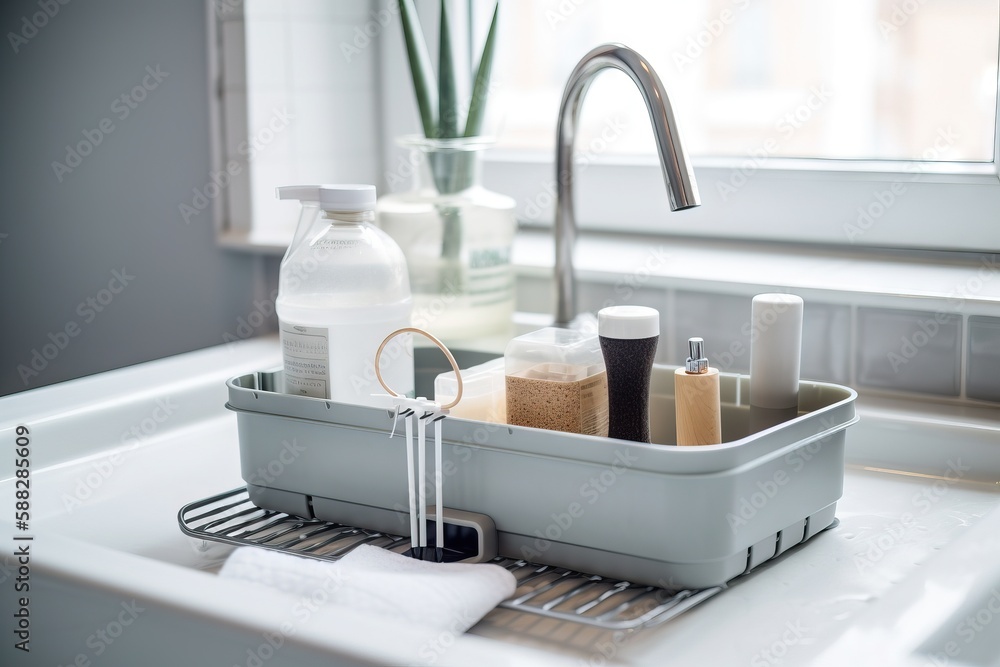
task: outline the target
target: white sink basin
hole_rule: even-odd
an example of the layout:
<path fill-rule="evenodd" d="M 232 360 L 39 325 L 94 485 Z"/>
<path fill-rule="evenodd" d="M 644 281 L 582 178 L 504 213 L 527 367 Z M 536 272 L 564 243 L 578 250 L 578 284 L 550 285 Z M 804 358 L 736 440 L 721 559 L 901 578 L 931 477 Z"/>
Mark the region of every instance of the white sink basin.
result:
<path fill-rule="evenodd" d="M 960 537 L 890 592 L 872 609 L 857 620 L 822 658 L 823 665 L 876 664 L 911 666 L 1000 667 L 1000 512 L 995 511 L 975 527 Z"/>
<path fill-rule="evenodd" d="M 28 532 L 1 522 L 6 557 L 0 615 L 9 620 L 20 606 L 10 591 L 18 565 L 12 561 L 13 535 L 30 535 L 30 655 L 17 650 L 9 632 L 0 647 L 0 664 L 223 665 L 337 665 L 342 664 L 537 665 L 624 664 L 780 664 L 767 656 L 793 664 L 850 655 L 856 664 L 927 664 L 968 612 L 990 604 L 991 589 L 1000 587 L 1000 513 L 984 519 L 999 503 L 996 482 L 1000 445 L 996 430 L 900 423 L 893 416 L 865 416 L 848 434 L 849 451 L 868 467 L 850 467 L 838 513 L 841 524 L 732 585 L 730 589 L 671 622 L 626 636 L 503 610 L 495 611 L 465 636 L 428 638 L 411 628 L 331 606 L 314 615 L 288 606 L 285 596 L 249 584 L 219 579 L 214 573 L 231 548 L 190 541 L 177 528 L 176 513 L 183 504 L 240 486 L 235 417 L 224 409 L 226 378 L 279 364 L 277 341 L 265 339 L 193 353 L 0 399 L 0 442 L 13 443 L 15 425 L 26 424 L 31 432 L 32 508 Z M 920 460 L 926 472 L 945 473 L 947 456 L 932 447 L 944 437 L 974 470 L 955 482 L 874 470 L 887 455 L 886 434 L 910 444 L 918 431 L 927 437 Z M 1000 628 L 1000 614 L 988 631 L 961 647 L 960 658 L 970 665 L 994 665 Z M 13 456 L 0 459 L 0 496 L 10 502 L 13 494 Z M 885 663 L 858 658 L 884 651 Z M 945 492 L 921 502 L 941 482 Z"/>

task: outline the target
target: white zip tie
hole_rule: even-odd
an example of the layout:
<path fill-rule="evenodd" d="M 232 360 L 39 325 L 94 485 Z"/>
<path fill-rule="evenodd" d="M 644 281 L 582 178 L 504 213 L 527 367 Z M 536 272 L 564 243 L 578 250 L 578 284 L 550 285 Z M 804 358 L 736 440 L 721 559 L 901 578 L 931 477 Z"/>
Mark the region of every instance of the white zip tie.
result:
<path fill-rule="evenodd" d="M 417 479 L 419 480 L 418 493 L 419 497 L 418 504 L 419 517 L 418 521 L 419 537 L 419 547 L 427 547 L 427 529 L 426 522 L 427 518 L 426 501 L 426 451 L 425 446 L 426 436 L 425 429 L 426 423 L 422 417 L 417 417 L 415 413 L 413 417 L 417 419 L 418 431 L 417 443 L 418 451 L 418 460 L 417 458 L 418 472 Z"/>
<path fill-rule="evenodd" d="M 411 417 L 413 413 L 411 411 L 405 418 L 405 424 L 408 486 L 408 494 L 410 525 L 411 543 L 411 547 L 417 547 L 418 531 L 418 523 L 415 488 L 415 477 L 413 447 L 413 433 Z"/>

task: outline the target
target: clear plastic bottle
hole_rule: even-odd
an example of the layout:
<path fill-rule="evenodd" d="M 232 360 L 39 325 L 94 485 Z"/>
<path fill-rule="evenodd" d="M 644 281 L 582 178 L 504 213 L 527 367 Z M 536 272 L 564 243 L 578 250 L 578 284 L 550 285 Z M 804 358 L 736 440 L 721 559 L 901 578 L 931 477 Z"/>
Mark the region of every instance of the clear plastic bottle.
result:
<path fill-rule="evenodd" d="M 385 233 L 374 226 L 375 188 L 370 185 L 328 185 L 320 186 L 299 186 L 279 189 L 279 197 L 301 199 L 303 211 L 296 234 L 281 263 L 278 298 L 276 303 L 283 356 L 286 393 L 324 398 L 346 403 L 373 404 L 370 395 L 384 393 L 375 376 L 374 359 L 378 346 L 387 335 L 398 328 L 410 326 L 412 305 L 406 262 L 398 245 Z M 387 346 L 381 357 L 381 376 L 394 391 L 412 396 L 414 392 L 413 352 L 409 335 L 400 335 Z"/>

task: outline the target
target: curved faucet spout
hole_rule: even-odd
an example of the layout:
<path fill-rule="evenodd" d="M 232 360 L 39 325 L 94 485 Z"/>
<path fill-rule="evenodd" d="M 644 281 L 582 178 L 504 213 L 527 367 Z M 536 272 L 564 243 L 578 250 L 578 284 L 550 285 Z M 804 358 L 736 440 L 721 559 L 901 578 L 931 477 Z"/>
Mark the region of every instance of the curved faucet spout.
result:
<path fill-rule="evenodd" d="M 573 149 L 583 98 L 596 74 L 606 68 L 615 68 L 627 74 L 638 86 L 650 116 L 665 183 L 668 191 L 671 209 L 675 211 L 701 205 L 693 170 L 685 154 L 668 96 L 659 78 L 646 59 L 630 48 L 620 44 L 605 44 L 594 49 L 584 56 L 572 72 L 564 90 L 558 119 L 556 169 L 557 193 L 555 226 L 557 301 L 556 326 L 566 326 L 576 314 L 575 291 L 575 276 L 572 257 L 576 234 L 576 227 L 573 203 Z"/>

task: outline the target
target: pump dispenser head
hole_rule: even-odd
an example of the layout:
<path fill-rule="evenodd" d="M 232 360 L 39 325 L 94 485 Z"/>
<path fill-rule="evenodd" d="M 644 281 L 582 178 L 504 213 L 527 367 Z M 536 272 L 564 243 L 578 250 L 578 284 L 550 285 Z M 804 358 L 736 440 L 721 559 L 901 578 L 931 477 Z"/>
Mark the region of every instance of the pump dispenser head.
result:
<path fill-rule="evenodd" d="M 685 364 L 685 372 L 695 374 L 702 374 L 708 372 L 708 360 L 705 356 L 704 350 L 705 346 L 703 338 L 697 337 L 693 337 L 688 340 L 689 354 Z"/>

